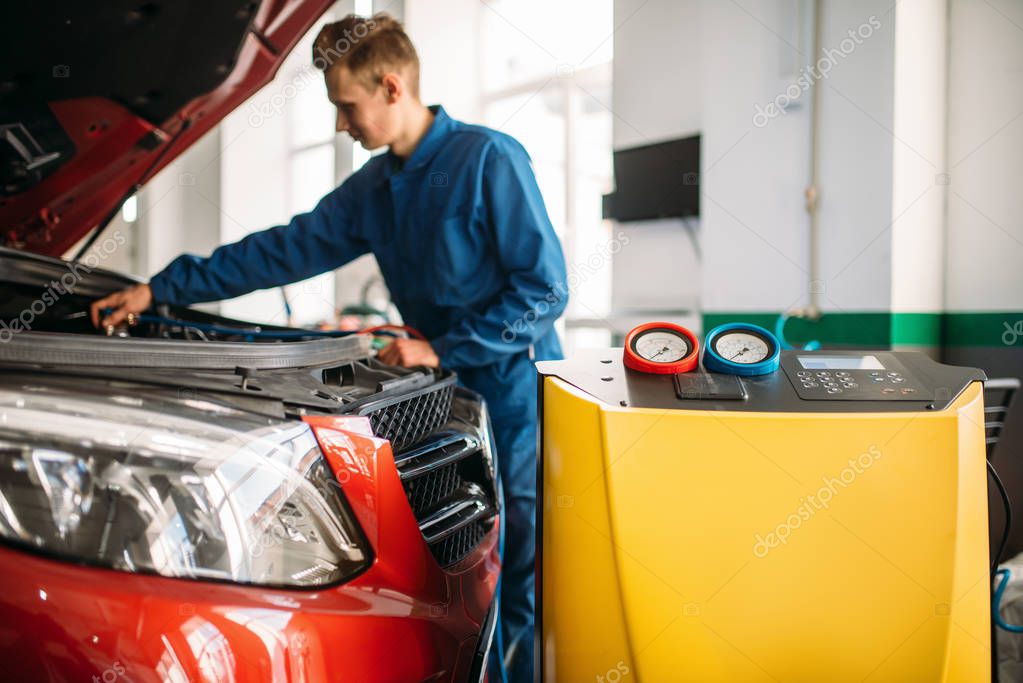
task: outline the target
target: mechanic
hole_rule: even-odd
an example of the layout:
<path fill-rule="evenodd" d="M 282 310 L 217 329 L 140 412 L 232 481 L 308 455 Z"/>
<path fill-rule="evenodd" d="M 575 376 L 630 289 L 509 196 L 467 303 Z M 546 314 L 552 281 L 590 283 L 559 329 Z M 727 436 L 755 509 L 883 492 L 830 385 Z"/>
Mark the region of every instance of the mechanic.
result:
<path fill-rule="evenodd" d="M 423 332 L 428 340 L 396 339 L 380 352 L 381 361 L 406 367 L 443 365 L 457 371 L 461 383 L 483 395 L 491 413 L 504 490 L 506 534 L 501 597 L 501 631 L 509 680 L 532 681 L 535 531 L 536 388 L 533 361 L 563 357 L 553 325 L 567 303 L 565 262 L 524 148 L 507 134 L 453 120 L 439 106 L 425 107 L 419 99 L 419 61 L 415 48 L 399 22 L 383 12 L 368 19 L 353 15 L 323 27 L 313 46 L 313 63 L 324 72 L 328 96 L 337 109 L 336 127 L 369 150 L 388 147 L 321 200 L 312 211 L 214 250 L 208 258 L 182 254 L 149 281 L 98 300 L 90 306 L 93 325 L 114 325 L 158 302 L 181 306 L 236 297 L 257 289 L 283 286 L 337 268 L 363 254 L 373 252 L 403 321 Z M 102 309 L 112 310 L 100 321 Z"/>

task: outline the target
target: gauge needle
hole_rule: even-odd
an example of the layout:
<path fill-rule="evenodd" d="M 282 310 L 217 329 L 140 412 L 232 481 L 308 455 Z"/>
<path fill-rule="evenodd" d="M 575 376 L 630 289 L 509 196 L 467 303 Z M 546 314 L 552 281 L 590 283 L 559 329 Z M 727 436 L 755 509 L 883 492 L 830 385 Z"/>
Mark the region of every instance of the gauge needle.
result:
<path fill-rule="evenodd" d="M 670 350 L 669 347 L 665 346 L 659 351 L 657 353 L 650 357 L 651 359 L 655 358 L 665 352 Z"/>
<path fill-rule="evenodd" d="M 740 355 L 750 350 L 748 348 L 744 347 L 743 349 L 731 357 L 730 360 L 735 358 Z"/>

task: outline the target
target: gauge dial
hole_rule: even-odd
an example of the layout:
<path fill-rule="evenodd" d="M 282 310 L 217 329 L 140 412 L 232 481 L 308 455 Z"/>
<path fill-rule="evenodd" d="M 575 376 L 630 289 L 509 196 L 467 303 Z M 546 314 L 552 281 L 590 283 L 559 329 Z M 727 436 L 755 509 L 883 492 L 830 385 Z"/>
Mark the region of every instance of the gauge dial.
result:
<path fill-rule="evenodd" d="M 743 323 L 732 323 L 716 327 L 708 333 L 705 341 L 706 351 L 703 360 L 704 367 L 711 372 L 749 376 L 768 374 L 778 369 L 780 361 L 780 345 L 776 337 L 765 329 L 755 325 Z"/>
<path fill-rule="evenodd" d="M 761 362 L 770 356 L 771 349 L 767 341 L 759 336 L 747 331 L 733 331 L 719 335 L 714 342 L 714 350 L 724 359 L 735 363 L 751 364 Z"/>
<path fill-rule="evenodd" d="M 690 348 L 687 340 L 674 333 L 655 331 L 638 337 L 635 343 L 635 349 L 639 356 L 649 361 L 654 362 L 668 363 L 680 360 L 689 354 Z"/>
<path fill-rule="evenodd" d="M 627 334 L 624 352 L 625 366 L 638 371 L 659 374 L 670 374 L 689 371 L 697 365 L 699 344 L 696 338 L 689 330 L 671 323 L 648 323 L 635 328 Z"/>

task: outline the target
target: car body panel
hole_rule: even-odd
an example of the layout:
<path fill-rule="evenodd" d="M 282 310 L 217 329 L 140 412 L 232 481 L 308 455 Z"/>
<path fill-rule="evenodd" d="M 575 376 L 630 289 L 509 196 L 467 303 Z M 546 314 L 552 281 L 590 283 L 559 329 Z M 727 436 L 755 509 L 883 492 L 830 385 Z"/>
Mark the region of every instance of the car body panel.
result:
<path fill-rule="evenodd" d="M 135 188 L 145 183 L 274 77 L 281 63 L 298 41 L 331 5 L 333 0 L 263 0 L 242 41 L 232 70 L 215 89 L 197 95 L 166 121 L 148 121 L 114 101 L 98 96 L 45 102 L 75 146 L 75 154 L 38 184 L 19 194 L 3 198 L 0 205 L 3 244 L 51 256 L 61 256 L 94 227 L 106 219 Z"/>
<path fill-rule="evenodd" d="M 356 681 L 363 683 L 402 681 L 466 681 L 484 619 L 493 600 L 500 565 L 497 545 L 498 523 L 458 571 L 443 571 L 435 562 L 417 526 L 398 478 L 389 442 L 372 436 L 367 417 L 315 417 L 307 418 L 359 522 L 369 538 L 375 556 L 372 565 L 355 579 L 336 587 L 313 590 L 286 590 L 167 578 L 75 565 L 0 547 L 0 567 L 7 585 L 0 603 L 0 651 L 5 655 L 7 680 L 97 680 L 167 681 Z"/>

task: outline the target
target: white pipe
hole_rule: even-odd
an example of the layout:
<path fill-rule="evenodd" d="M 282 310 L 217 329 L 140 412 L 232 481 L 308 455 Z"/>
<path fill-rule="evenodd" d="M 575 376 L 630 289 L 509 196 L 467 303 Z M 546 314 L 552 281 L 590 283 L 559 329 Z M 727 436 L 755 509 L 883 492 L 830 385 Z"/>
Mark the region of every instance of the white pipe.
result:
<path fill-rule="evenodd" d="M 811 92 L 809 169 L 809 184 L 805 191 L 806 207 L 809 217 L 809 306 L 801 313 L 801 317 L 815 319 L 820 316 L 820 255 L 819 224 L 818 210 L 820 197 L 818 182 L 820 119 L 820 84 L 818 80 L 812 85 Z M 814 0 L 812 57 L 815 63 L 821 50 L 822 34 L 822 10 L 823 0 Z"/>

